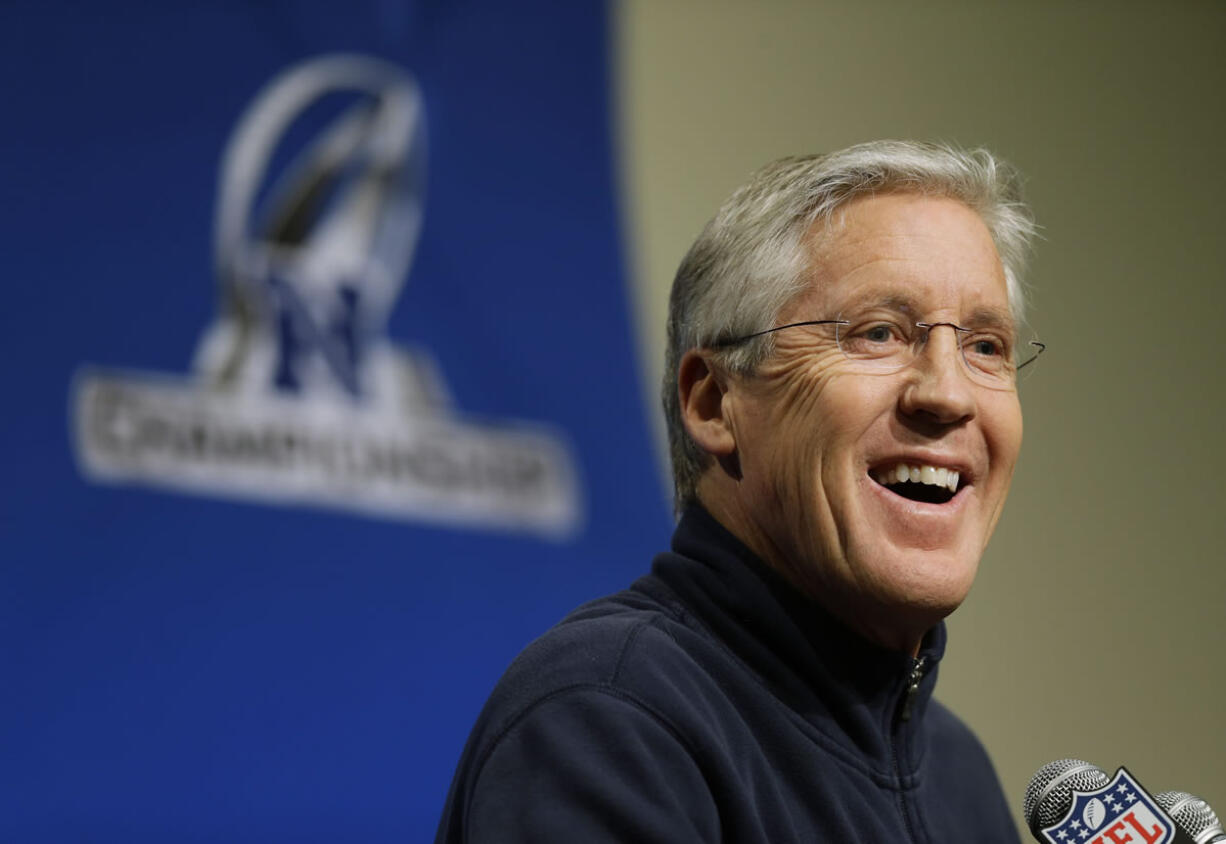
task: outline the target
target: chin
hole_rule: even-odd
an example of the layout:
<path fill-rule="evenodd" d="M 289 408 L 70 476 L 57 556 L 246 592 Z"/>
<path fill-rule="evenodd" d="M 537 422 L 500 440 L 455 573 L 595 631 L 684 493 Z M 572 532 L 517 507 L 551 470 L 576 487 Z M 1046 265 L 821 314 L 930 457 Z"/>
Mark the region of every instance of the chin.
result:
<path fill-rule="evenodd" d="M 897 612 L 902 612 L 924 621 L 927 627 L 932 626 L 958 608 L 968 595 L 977 571 L 977 557 L 972 563 L 964 555 L 927 551 L 912 551 L 891 571 L 882 571 L 878 585 L 879 602 Z"/>

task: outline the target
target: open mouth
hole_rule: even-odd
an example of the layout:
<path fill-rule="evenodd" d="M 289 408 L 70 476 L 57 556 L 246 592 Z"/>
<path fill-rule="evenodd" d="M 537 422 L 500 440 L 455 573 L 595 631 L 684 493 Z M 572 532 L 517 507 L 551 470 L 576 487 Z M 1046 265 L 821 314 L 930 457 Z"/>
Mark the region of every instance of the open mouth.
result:
<path fill-rule="evenodd" d="M 963 485 L 960 472 L 930 465 L 919 465 L 899 463 L 870 470 L 870 476 L 878 483 L 897 495 L 912 501 L 936 504 L 945 504 L 954 498 Z"/>

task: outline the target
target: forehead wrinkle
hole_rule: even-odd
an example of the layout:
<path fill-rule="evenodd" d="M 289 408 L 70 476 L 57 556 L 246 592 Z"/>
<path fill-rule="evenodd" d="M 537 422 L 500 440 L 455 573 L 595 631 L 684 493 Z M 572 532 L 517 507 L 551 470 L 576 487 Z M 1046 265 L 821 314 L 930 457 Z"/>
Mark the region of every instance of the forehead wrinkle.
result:
<path fill-rule="evenodd" d="M 913 238 L 904 233 L 888 233 L 856 229 L 843 229 L 838 237 L 820 237 L 810 242 L 808 250 L 808 261 L 811 273 L 817 275 L 829 275 L 831 271 L 829 265 L 841 261 L 846 262 L 849 256 L 854 256 L 857 260 L 848 266 L 841 268 L 843 275 L 849 275 L 858 271 L 867 265 L 880 262 L 885 263 L 906 262 L 914 259 Z M 892 248 L 899 244 L 903 245 L 901 251 Z"/>
<path fill-rule="evenodd" d="M 922 244 L 936 242 L 941 248 L 937 251 L 946 252 L 950 245 L 948 236 L 920 229 L 879 228 L 872 225 L 843 226 L 837 231 L 814 229 L 809 232 L 808 250 L 810 261 L 817 266 L 850 253 L 864 253 L 863 263 L 878 261 L 905 261 L 913 259 L 916 254 L 929 254 Z M 992 246 L 995 253 L 995 245 L 993 241 Z"/>
<path fill-rule="evenodd" d="M 907 274 L 894 272 L 887 265 L 909 263 L 907 258 L 876 255 L 869 254 L 853 266 L 841 268 L 840 274 L 835 278 L 830 267 L 819 261 L 814 262 L 805 277 L 806 288 L 800 292 L 792 302 L 793 306 L 810 297 L 817 296 L 829 300 L 832 286 L 841 285 L 851 288 L 844 291 L 840 297 L 849 301 L 843 307 L 870 301 L 875 297 L 879 303 L 895 303 L 901 308 L 917 309 L 915 298 L 903 290 L 908 284 Z M 863 273 L 867 277 L 857 282 L 852 278 Z"/>
<path fill-rule="evenodd" d="M 784 308 L 794 316 L 816 307 L 824 311 L 877 305 L 915 315 L 918 320 L 931 315 L 921 303 L 942 292 L 932 287 L 957 283 L 977 260 L 980 245 L 959 237 L 953 241 L 923 225 L 908 225 L 922 218 L 904 217 L 884 226 L 875 221 L 862 222 L 853 216 L 861 202 L 871 202 L 879 197 L 867 197 L 846 205 L 830 220 L 814 225 L 807 234 L 808 262 L 802 278 L 806 285 Z M 992 296 L 985 291 L 967 301 L 964 293 L 953 300 L 960 320 L 975 326 L 1015 330 L 1016 323 L 1006 303 L 991 305 Z M 999 281 L 1007 299 L 1007 287 L 996 246 L 989 238 L 991 263 L 999 270 L 990 281 Z M 925 242 L 937 242 L 939 249 L 929 249 Z"/>
<path fill-rule="evenodd" d="M 872 308 L 882 308 L 910 314 L 920 313 L 920 307 L 914 295 L 905 290 L 899 289 L 896 283 L 885 284 L 870 281 L 864 283 L 864 287 L 848 291 L 842 302 L 838 303 L 841 310 Z"/>

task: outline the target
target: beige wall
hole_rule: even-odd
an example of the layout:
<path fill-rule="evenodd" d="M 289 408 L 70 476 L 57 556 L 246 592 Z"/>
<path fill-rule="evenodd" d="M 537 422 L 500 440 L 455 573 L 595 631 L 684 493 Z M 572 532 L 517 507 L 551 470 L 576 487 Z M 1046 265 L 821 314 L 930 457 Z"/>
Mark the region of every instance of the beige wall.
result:
<path fill-rule="evenodd" d="M 1226 815 L 1226 686 L 1222 679 L 1226 580 L 1226 450 L 1222 445 L 1224 342 L 1226 335 L 1226 167 L 1220 154 L 1226 134 L 1226 4 L 1216 2 L 738 2 L 723 0 L 624 0 L 618 12 L 623 179 L 651 394 L 658 379 L 667 284 L 686 247 L 718 204 L 755 166 L 786 153 L 829 150 L 876 137 L 912 137 L 986 146 L 1020 166 L 1044 234 L 1032 268 L 1032 323 L 1051 348 L 1022 390 L 1028 432 L 1011 499 L 968 603 L 951 618 L 951 642 L 937 694 L 975 727 L 992 753 L 1015 811 L 1032 771 L 1051 759 L 1073 754 L 1112 770 L 1123 762 L 1153 790 L 1178 788 L 1202 795 Z"/>

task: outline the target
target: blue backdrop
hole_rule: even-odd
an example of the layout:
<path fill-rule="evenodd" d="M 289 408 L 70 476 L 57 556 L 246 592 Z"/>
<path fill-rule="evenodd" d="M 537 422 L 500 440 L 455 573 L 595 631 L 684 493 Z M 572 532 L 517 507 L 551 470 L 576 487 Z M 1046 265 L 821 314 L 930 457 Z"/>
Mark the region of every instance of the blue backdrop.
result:
<path fill-rule="evenodd" d="M 671 523 L 648 437 L 636 369 L 613 182 L 606 11 L 599 3 L 482 1 L 229 2 L 207 4 L 12 2 L 0 6 L 0 226 L 4 247 L 5 467 L 2 508 L 0 839 L 7 841 L 430 841 L 466 733 L 497 676 L 520 648 L 577 603 L 628 584 L 666 543 Z"/>

